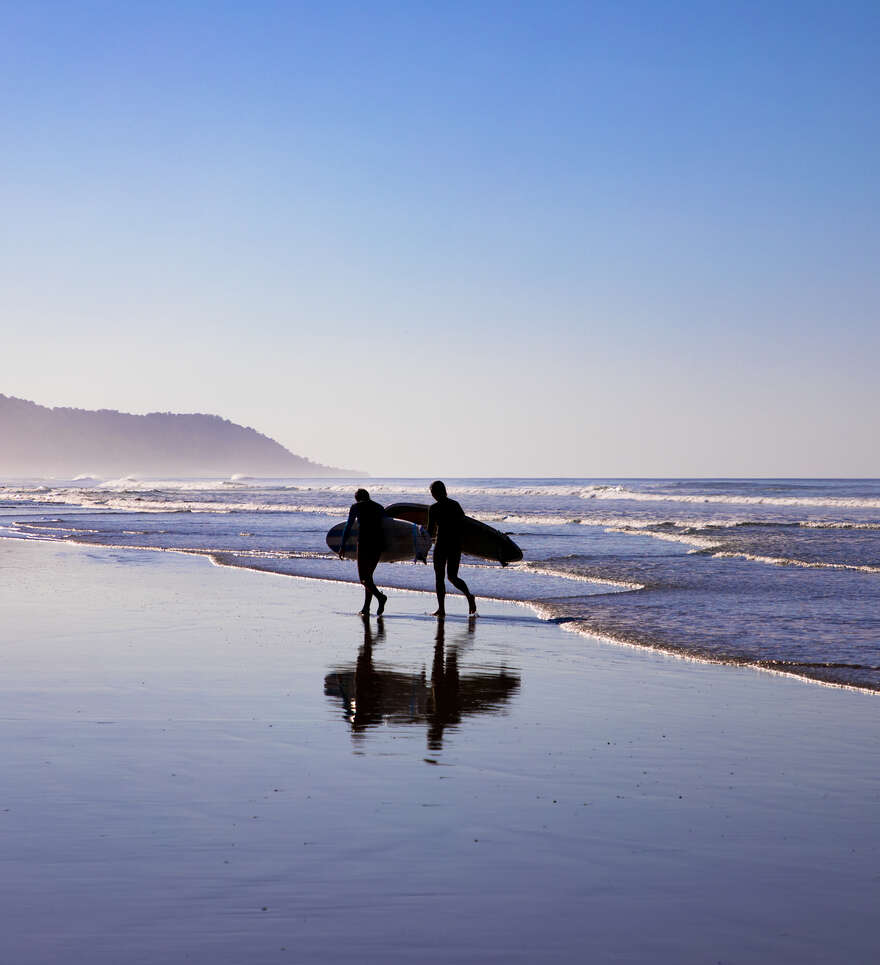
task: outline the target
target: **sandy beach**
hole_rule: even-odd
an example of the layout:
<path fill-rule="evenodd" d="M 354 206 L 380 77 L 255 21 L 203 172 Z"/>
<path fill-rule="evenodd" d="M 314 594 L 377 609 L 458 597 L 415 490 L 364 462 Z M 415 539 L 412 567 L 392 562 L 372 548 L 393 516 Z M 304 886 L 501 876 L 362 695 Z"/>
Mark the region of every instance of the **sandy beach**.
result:
<path fill-rule="evenodd" d="M 358 619 L 359 588 L 222 567 L 186 555 L 0 540 L 3 676 L 3 788 L 0 809 L 3 846 L 1 959 L 11 963 L 515 962 L 864 963 L 876 961 L 876 912 L 880 898 L 880 783 L 875 762 L 880 730 L 877 697 L 746 669 L 703 664 L 569 634 L 512 604 L 483 603 L 476 623 L 467 622 L 461 597 L 450 596 L 441 634 L 427 594 L 392 592 L 384 621 Z"/>

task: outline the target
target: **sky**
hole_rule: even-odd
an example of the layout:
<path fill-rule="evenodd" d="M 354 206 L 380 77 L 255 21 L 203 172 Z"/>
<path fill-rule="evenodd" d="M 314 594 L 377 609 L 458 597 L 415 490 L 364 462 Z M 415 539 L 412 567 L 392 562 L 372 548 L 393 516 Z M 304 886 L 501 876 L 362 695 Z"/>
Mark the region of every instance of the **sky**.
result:
<path fill-rule="evenodd" d="M 880 476 L 880 6 L 874 2 L 460 2 L 298 2 L 0 0 L 0 392 L 51 406 L 215 413 L 258 430 L 316 461 L 383 476 Z"/>

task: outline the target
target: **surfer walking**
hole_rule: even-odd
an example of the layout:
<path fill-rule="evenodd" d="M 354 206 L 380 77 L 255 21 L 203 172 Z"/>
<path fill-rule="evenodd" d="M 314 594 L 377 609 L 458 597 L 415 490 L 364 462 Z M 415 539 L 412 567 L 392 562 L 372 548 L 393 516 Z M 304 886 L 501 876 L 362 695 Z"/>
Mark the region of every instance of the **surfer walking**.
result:
<path fill-rule="evenodd" d="M 340 558 L 345 559 L 346 541 L 356 520 L 358 527 L 357 562 L 359 579 L 365 589 L 365 598 L 363 607 L 359 615 L 368 616 L 373 595 L 378 601 L 377 617 L 382 615 L 388 598 L 376 587 L 373 576 L 384 547 L 384 541 L 382 521 L 386 514 L 383 506 L 372 500 L 367 489 L 359 488 L 355 494 L 355 503 L 351 506 L 347 522 L 343 532 L 339 553 Z"/>
<path fill-rule="evenodd" d="M 430 491 L 435 500 L 428 513 L 428 531 L 435 540 L 433 559 L 438 607 L 434 615 L 443 618 L 445 614 L 445 578 L 466 596 L 471 617 L 476 615 L 476 600 L 465 582 L 458 574 L 462 550 L 462 529 L 465 519 L 465 513 L 458 502 L 449 498 L 444 483 L 438 480 L 431 484 Z"/>

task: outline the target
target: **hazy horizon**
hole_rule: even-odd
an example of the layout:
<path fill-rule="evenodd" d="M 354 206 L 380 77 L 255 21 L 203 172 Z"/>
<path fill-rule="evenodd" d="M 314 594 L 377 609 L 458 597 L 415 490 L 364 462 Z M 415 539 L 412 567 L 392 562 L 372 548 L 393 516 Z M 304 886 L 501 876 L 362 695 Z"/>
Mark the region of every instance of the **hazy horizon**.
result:
<path fill-rule="evenodd" d="M 315 8 L 257 2 L 244 6 L 187 1 L 131 7 L 94 2 L 20 5 L 7 10 L 2 38 L 2 155 L 4 347 L 0 392 L 51 407 L 215 414 L 258 431 L 317 463 L 362 468 L 374 476 L 588 478 L 871 478 L 880 476 L 878 364 L 880 360 L 880 230 L 875 215 L 880 197 L 877 44 L 880 8 L 872 4 L 651 4 L 448 4 L 438 8 L 332 3 Z"/>
<path fill-rule="evenodd" d="M 0 469 L 6 479 L 44 478 L 49 479 L 72 479 L 88 477 L 111 479 L 115 477 L 152 479 L 169 478 L 197 478 L 214 479 L 242 475 L 232 471 L 212 471 L 206 468 L 183 472 L 167 470 L 143 460 L 132 460 L 128 470 L 101 471 L 92 455 L 84 454 L 79 461 L 83 466 L 90 465 L 93 471 L 77 470 L 75 475 L 58 472 L 24 471 L 5 471 L 5 465 L 0 458 Z M 533 474 L 447 474 L 448 479 L 510 478 L 540 480 L 586 479 L 591 480 L 701 480 L 731 480 L 742 479 L 771 480 L 875 479 L 879 477 L 869 476 L 864 477 L 854 476 L 819 477 L 785 475 L 776 476 L 758 475 L 749 477 L 716 475 L 710 473 L 696 474 L 689 477 L 677 475 L 649 475 L 603 474 L 591 476 L 552 474 L 537 475 Z M 338 466 L 338 471 L 324 474 L 314 472 L 304 473 L 262 472 L 254 471 L 250 474 L 257 478 L 340 478 L 404 479 L 423 480 L 433 479 L 436 474 L 417 474 L 405 475 L 377 472 L 363 472 L 349 466 Z M 166 410 L 146 413 L 125 413 L 115 409 L 83 410 L 61 405 L 61 409 L 73 409 L 78 412 L 94 415 L 135 416 L 215 417 L 228 423 L 221 413 L 171 413 Z M 233 428 L 243 428 L 261 434 L 258 427 L 233 424 Z M 308 454 L 291 452 L 293 456 L 311 461 Z M 243 464 L 238 468 L 247 473 L 247 466 Z M 333 468 L 325 465 L 315 468 Z M 0 400 L 6 395 L 0 392 Z"/>

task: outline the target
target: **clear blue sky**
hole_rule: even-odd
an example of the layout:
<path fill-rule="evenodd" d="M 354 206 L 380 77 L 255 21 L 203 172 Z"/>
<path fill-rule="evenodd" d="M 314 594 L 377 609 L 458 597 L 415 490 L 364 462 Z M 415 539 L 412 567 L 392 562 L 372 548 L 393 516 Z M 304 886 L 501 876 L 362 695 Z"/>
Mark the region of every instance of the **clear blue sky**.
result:
<path fill-rule="evenodd" d="M 880 475 L 880 120 L 880 5 L 875 3 L 545 2 L 464 3 L 96 2 L 0 3 L 0 313 L 3 319 L 0 391 L 49 405 L 214 412 L 259 429 L 310 458 L 381 474 L 674 475 Z"/>

